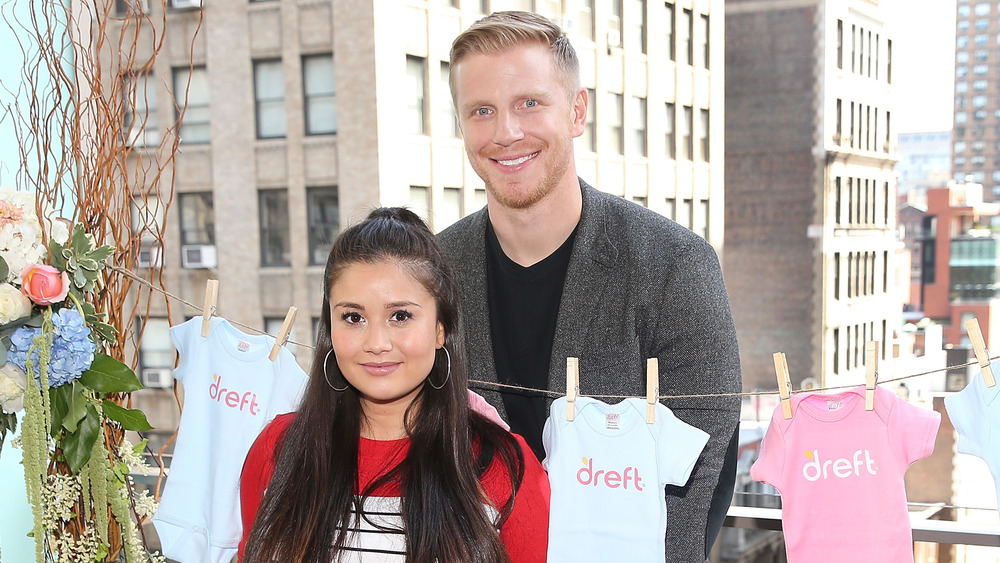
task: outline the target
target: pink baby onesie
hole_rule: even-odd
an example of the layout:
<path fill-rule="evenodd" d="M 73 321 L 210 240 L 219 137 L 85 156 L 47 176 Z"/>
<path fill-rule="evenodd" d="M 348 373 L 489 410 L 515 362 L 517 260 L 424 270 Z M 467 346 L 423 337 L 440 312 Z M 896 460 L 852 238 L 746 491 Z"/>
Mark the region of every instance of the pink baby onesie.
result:
<path fill-rule="evenodd" d="M 751 469 L 751 478 L 773 485 L 781 494 L 783 507 L 782 518 L 788 561 L 814 563 L 855 561 L 888 563 L 913 562 L 911 529 L 908 515 L 903 477 L 908 465 L 931 454 L 941 414 L 908 403 L 890 391 L 876 388 L 874 411 L 865 411 L 864 386 L 837 394 L 797 394 L 792 397 L 793 418 L 785 420 L 780 407 L 776 409 L 762 442 L 760 456 Z"/>

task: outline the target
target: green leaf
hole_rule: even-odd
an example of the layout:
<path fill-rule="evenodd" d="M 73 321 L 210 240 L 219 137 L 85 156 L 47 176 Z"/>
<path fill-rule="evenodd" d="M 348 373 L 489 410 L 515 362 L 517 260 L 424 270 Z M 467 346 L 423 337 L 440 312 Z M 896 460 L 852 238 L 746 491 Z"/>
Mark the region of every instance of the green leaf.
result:
<path fill-rule="evenodd" d="M 116 250 L 114 246 L 110 245 L 104 245 L 88 253 L 87 257 L 96 261 L 101 262 L 112 256 Z"/>
<path fill-rule="evenodd" d="M 88 257 L 84 257 L 79 262 L 79 267 L 85 270 L 92 272 L 96 272 L 99 268 L 97 260 Z"/>
<path fill-rule="evenodd" d="M 92 245 L 90 240 L 87 236 L 84 227 L 81 223 L 76 223 L 69 245 L 74 250 L 83 250 L 85 251 L 90 249 Z"/>
<path fill-rule="evenodd" d="M 9 267 L 5 260 L 0 256 L 0 280 L 6 280 L 9 274 Z"/>
<path fill-rule="evenodd" d="M 68 410 L 62 420 L 62 426 L 69 432 L 76 432 L 78 423 L 86 416 L 86 408 L 89 403 L 84 395 L 84 387 L 75 381 L 70 385 L 65 385 L 61 387 L 72 387 L 68 400 Z"/>
<path fill-rule="evenodd" d="M 66 269 L 65 257 L 63 253 L 65 249 L 57 242 L 53 240 L 50 240 L 49 247 L 49 252 L 50 256 L 49 265 L 50 265 L 61 271 L 65 271 Z"/>
<path fill-rule="evenodd" d="M 83 270 L 76 269 L 73 273 L 73 280 L 75 286 L 85 290 L 88 283 L 88 279 Z"/>
<path fill-rule="evenodd" d="M 49 391 L 51 418 L 49 431 L 53 437 L 57 437 L 63 426 L 63 422 L 70 409 L 71 397 L 73 390 L 72 385 L 68 384 L 56 387 L 50 387 Z"/>
<path fill-rule="evenodd" d="M 87 404 L 86 413 L 76 432 L 66 434 L 63 440 L 63 454 L 69 467 L 71 474 L 76 475 L 89 459 L 94 444 L 99 437 L 101 428 L 100 421 L 100 416 L 93 404 Z"/>
<path fill-rule="evenodd" d="M 141 410 L 135 409 L 127 409 L 111 401 L 105 400 L 103 402 L 104 415 L 109 419 L 118 422 L 125 430 L 142 431 L 152 430 L 153 428 L 149 423 L 145 415 Z"/>
<path fill-rule="evenodd" d="M 127 393 L 144 388 L 132 370 L 120 361 L 101 353 L 96 353 L 95 358 L 89 369 L 82 374 L 79 381 L 88 388 L 103 393 Z"/>
<path fill-rule="evenodd" d="M 114 341 L 116 329 L 111 325 L 102 322 L 90 321 L 88 324 L 92 331 L 96 333 L 99 337 L 105 341 L 109 342 Z"/>

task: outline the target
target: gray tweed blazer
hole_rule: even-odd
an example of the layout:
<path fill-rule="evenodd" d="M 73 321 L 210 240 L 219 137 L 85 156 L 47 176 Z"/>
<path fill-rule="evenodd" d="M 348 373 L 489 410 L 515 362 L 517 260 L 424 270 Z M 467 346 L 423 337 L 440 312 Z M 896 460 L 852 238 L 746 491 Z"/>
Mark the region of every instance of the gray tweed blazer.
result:
<path fill-rule="evenodd" d="M 699 236 L 660 215 L 617 196 L 603 193 L 580 180 L 583 199 L 582 215 L 571 256 L 559 311 L 551 358 L 548 390 L 565 392 L 566 357 L 580 357 L 580 392 L 585 395 L 616 395 L 645 396 L 645 361 L 651 357 L 658 357 L 661 395 L 688 395 L 741 392 L 742 384 L 736 335 L 718 258 L 713 248 Z M 687 563 L 705 560 L 706 521 L 728 446 L 738 424 L 740 403 L 737 397 L 721 398 L 671 398 L 663 401 L 680 419 L 709 433 L 711 437 L 685 488 L 668 487 L 667 560 Z M 439 235 L 456 271 L 462 294 L 462 311 L 471 380 L 496 382 L 487 300 L 485 241 L 487 215 L 486 208 L 457 222 Z M 492 386 L 471 385 L 506 417 L 499 393 Z M 727 502 L 733 491 L 720 491 Z"/>

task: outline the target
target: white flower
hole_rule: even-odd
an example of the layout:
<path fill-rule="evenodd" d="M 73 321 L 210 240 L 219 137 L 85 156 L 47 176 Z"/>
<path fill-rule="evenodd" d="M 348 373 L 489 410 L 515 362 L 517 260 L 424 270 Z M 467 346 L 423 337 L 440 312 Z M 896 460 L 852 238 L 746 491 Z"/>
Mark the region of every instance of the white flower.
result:
<path fill-rule="evenodd" d="M 0 282 L 0 325 L 4 325 L 23 317 L 27 316 L 31 310 L 31 301 L 19 289 L 8 283 L 4 283 Z"/>
<path fill-rule="evenodd" d="M 24 394 L 27 384 L 27 377 L 23 370 L 9 362 L 0 367 L 0 408 L 4 412 L 11 413 L 15 413 L 19 411 L 23 408 L 23 400 Z"/>

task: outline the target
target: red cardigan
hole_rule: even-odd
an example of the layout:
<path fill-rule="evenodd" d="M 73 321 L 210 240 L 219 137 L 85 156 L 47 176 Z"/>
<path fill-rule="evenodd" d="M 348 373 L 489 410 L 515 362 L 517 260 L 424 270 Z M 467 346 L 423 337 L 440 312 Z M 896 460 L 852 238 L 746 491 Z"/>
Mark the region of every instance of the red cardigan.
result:
<path fill-rule="evenodd" d="M 519 563 L 545 562 L 547 546 L 550 489 L 546 473 L 521 436 L 514 434 L 525 461 L 524 478 L 516 495 L 512 513 L 500 530 L 500 538 L 507 550 L 512 562 Z M 285 431 L 294 419 L 294 414 L 278 415 L 259 435 L 249 452 L 243 467 L 240 485 L 240 495 L 243 526 L 243 537 L 239 546 L 240 561 L 251 528 L 264 493 L 274 472 L 276 461 L 273 454 Z M 359 449 L 359 481 L 362 489 L 404 459 L 409 447 L 409 440 L 378 441 L 361 438 Z M 505 465 L 495 460 L 482 477 L 481 482 L 484 491 L 496 507 L 504 507 L 511 493 L 511 486 Z M 393 484 L 375 491 L 381 497 L 399 497 L 398 486 Z"/>

